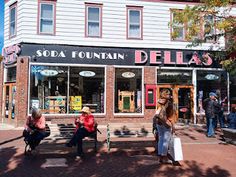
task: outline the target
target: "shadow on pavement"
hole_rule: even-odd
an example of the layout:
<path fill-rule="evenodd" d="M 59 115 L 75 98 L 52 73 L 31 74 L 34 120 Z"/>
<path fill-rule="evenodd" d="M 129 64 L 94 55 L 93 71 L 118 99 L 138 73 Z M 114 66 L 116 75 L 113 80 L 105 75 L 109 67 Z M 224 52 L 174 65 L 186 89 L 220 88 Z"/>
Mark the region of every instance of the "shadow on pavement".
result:
<path fill-rule="evenodd" d="M 75 153 L 63 154 L 38 154 L 35 156 L 25 156 L 14 148 L 12 147 L 1 149 L 0 177 L 39 177 L 43 176 L 52 177 L 90 177 L 146 177 L 150 176 L 154 177 L 169 176 L 181 177 L 183 176 L 194 177 L 198 176 L 213 177 L 227 177 L 231 176 L 228 171 L 216 165 L 211 167 L 207 167 L 193 160 L 189 161 L 183 161 L 182 165 L 176 166 L 164 164 L 158 164 L 154 154 L 144 150 L 140 151 L 134 151 L 128 152 L 121 149 L 109 153 L 103 152 L 95 154 L 93 151 L 87 152 L 85 158 L 79 161 L 75 160 Z M 46 160 L 51 158 L 65 158 L 66 160 L 67 167 L 52 167 L 44 168 L 42 167 Z"/>

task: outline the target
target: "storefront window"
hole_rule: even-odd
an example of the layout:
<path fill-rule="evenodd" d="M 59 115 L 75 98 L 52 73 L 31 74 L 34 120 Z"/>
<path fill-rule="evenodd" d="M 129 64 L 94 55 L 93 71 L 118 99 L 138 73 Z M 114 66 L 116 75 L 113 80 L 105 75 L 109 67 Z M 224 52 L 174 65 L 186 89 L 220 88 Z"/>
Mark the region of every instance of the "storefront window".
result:
<path fill-rule="evenodd" d="M 63 114 L 67 112 L 67 89 L 68 67 L 54 66 L 40 66 L 34 65 L 36 66 L 31 66 L 30 85 L 30 108 L 35 107 L 40 108 L 44 114 Z"/>
<path fill-rule="evenodd" d="M 16 80 L 16 67 L 10 67 L 6 69 L 6 78 L 5 82 L 15 82 Z"/>
<path fill-rule="evenodd" d="M 69 97 L 70 102 L 69 113 L 77 113 L 81 110 L 83 106 L 87 106 L 90 107 L 91 111 L 97 113 L 104 113 L 104 79 L 105 75 L 104 72 L 104 68 L 82 67 L 71 67 L 70 70 L 70 90 Z"/>
<path fill-rule="evenodd" d="M 209 93 L 211 92 L 215 92 L 217 94 L 218 98 L 217 98 L 220 103 L 222 104 L 222 108 L 226 111 L 228 110 L 227 90 L 227 73 L 223 71 L 199 71 L 201 70 L 197 71 L 197 101 L 198 111 L 199 113 L 203 113 L 204 111 L 202 107 L 202 104 L 203 100 L 209 97 Z"/>
<path fill-rule="evenodd" d="M 157 78 L 157 83 L 166 83 L 170 84 L 168 83 L 175 84 L 192 84 L 192 73 L 191 71 L 181 70 L 158 70 L 157 75 L 158 73 Z"/>
<path fill-rule="evenodd" d="M 142 69 L 126 68 L 116 68 L 115 71 L 115 113 L 141 113 L 142 111 Z"/>

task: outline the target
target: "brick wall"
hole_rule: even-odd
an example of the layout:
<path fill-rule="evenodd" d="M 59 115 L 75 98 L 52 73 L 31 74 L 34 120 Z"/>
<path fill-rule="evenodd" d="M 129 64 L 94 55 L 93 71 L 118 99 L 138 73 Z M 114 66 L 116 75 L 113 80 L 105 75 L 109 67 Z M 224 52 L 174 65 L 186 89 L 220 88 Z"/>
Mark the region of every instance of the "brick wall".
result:
<path fill-rule="evenodd" d="M 2 121 L 3 117 L 3 111 L 5 110 L 2 109 L 4 104 L 3 101 L 3 79 L 4 71 L 3 62 L 1 62 L 0 65 L 0 98 L 2 105 L 1 103 L 0 110 L 0 118 Z"/>
<path fill-rule="evenodd" d="M 16 85 L 16 90 L 17 88 L 16 95 L 16 101 L 15 105 L 16 107 L 15 112 L 17 121 L 17 125 L 15 126 L 21 126 L 25 123 L 27 115 L 28 97 L 28 82 L 29 70 L 28 65 L 29 67 L 29 62 L 28 57 L 19 57 L 17 61 L 17 66 Z"/>
<path fill-rule="evenodd" d="M 156 84 L 156 68 L 154 67 L 145 67 L 144 70 L 144 84 Z M 144 114 L 145 119 L 152 119 L 153 116 L 155 112 L 155 109 L 145 109 Z M 144 97 L 143 99 L 145 99 Z"/>

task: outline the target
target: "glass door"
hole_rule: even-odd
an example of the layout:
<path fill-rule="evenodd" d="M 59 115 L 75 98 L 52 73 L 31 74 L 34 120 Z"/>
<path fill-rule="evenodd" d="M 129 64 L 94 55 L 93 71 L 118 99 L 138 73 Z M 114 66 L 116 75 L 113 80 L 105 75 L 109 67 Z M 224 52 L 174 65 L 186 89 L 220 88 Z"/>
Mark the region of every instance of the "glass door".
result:
<path fill-rule="evenodd" d="M 187 124 L 191 122 L 193 122 L 193 91 L 192 93 L 193 87 L 191 86 L 176 86 L 178 96 L 177 105 L 178 118 L 179 122 L 182 122 Z"/>
<path fill-rule="evenodd" d="M 3 106 L 3 118 L 5 123 L 14 123 L 15 121 L 14 122 L 15 116 L 15 103 L 16 91 L 16 87 L 15 83 L 10 83 L 12 84 L 5 84 L 4 87 Z"/>
<path fill-rule="evenodd" d="M 174 108 L 175 112 L 174 116 L 176 121 L 186 123 L 193 122 L 193 86 L 185 85 L 175 85 L 167 84 L 165 85 L 157 85 L 157 99 L 159 99 L 161 90 L 165 89 L 169 89 L 171 93 L 171 98 L 173 101 Z"/>

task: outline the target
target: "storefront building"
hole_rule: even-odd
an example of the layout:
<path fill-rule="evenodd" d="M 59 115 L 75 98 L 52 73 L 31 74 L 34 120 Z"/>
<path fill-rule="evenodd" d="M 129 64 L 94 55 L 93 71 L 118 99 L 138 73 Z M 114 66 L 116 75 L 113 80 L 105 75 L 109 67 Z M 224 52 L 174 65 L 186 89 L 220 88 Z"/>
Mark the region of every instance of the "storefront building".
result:
<path fill-rule="evenodd" d="M 205 115 L 202 106 L 202 100 L 208 97 L 209 92 L 214 91 L 219 95 L 219 99 L 224 100 L 224 111 L 229 112 L 229 76 L 216 61 L 213 51 L 206 50 L 208 43 L 205 47 L 193 49 L 185 49 L 188 42 L 171 39 L 168 23 L 172 19 L 171 8 L 184 8 L 186 3 L 172 3 L 164 1 L 138 1 L 122 1 L 118 5 L 115 0 L 96 2 L 84 2 L 74 0 L 69 4 L 61 0 L 41 1 L 5 0 L 5 29 L 9 24 L 9 30 L 5 30 L 5 39 L 3 53 L 4 59 L 1 64 L 0 77 L 0 98 L 2 102 L 0 109 L 2 121 L 17 126 L 23 125 L 32 107 L 40 108 L 47 119 L 53 122 L 73 122 L 73 118 L 79 115 L 83 106 L 89 106 L 98 122 L 151 122 L 154 114 L 161 89 L 166 88 L 171 90 L 176 112 L 176 118 L 181 122 L 200 123 Z M 67 12 L 76 9 L 76 17 Z M 162 25 L 153 25 L 154 22 Z M 28 13 L 27 17 L 22 14 Z M 117 7 L 121 11 L 116 11 Z M 34 18 L 39 18 L 35 22 Z"/>

